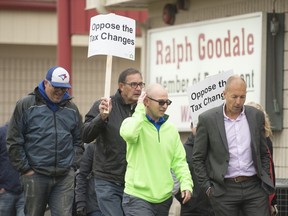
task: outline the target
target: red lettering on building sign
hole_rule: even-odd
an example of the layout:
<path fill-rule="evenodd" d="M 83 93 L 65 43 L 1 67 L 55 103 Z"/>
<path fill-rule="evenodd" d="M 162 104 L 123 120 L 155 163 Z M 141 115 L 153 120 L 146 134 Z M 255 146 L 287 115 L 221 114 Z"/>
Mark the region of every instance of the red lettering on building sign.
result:
<path fill-rule="evenodd" d="M 181 122 L 191 122 L 192 120 L 191 113 L 189 107 L 190 106 L 183 106 L 183 105 L 180 107 L 181 111 Z"/>
<path fill-rule="evenodd" d="M 239 35 L 231 36 L 231 33 L 229 29 L 227 32 L 227 36 L 223 38 L 209 39 L 206 38 L 205 34 L 199 34 L 198 39 L 198 55 L 200 60 L 228 57 L 234 57 L 248 55 L 252 55 L 254 52 L 254 38 L 253 34 L 250 34 L 246 35 L 245 30 L 243 27 L 241 30 L 241 35 Z"/>
<path fill-rule="evenodd" d="M 180 43 L 175 40 L 175 38 L 172 39 L 171 44 L 166 44 L 165 45 L 164 40 L 157 40 L 156 43 L 156 65 L 169 64 L 177 64 L 177 69 L 181 68 L 180 67 L 180 64 L 184 62 L 188 62 L 193 60 L 192 50 L 192 46 L 191 42 L 189 42 L 187 37 L 186 35 L 184 43 Z"/>

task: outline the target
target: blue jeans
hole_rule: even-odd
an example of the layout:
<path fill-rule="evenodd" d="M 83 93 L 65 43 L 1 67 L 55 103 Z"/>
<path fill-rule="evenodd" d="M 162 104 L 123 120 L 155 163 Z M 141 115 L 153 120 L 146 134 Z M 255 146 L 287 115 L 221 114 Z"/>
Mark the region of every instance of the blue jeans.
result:
<path fill-rule="evenodd" d="M 124 194 L 123 199 L 123 203 L 122 203 L 124 211 L 126 216 L 167 216 L 169 215 L 169 211 L 173 200 L 172 196 L 166 200 L 160 203 L 152 203 L 134 196 L 129 195 L 125 193 Z"/>
<path fill-rule="evenodd" d="M 6 216 L 24 216 L 24 193 L 18 194 L 11 193 L 7 191 L 0 193 L 0 215 Z"/>
<path fill-rule="evenodd" d="M 25 212 L 26 216 L 44 216 L 47 204 L 48 204 L 51 212 L 51 215 L 56 216 L 72 216 L 72 208 L 74 196 L 74 174 L 75 172 L 71 169 L 67 175 L 61 176 L 48 176 L 36 173 L 31 176 L 22 176 L 23 183 L 25 196 Z"/>
<path fill-rule="evenodd" d="M 98 204 L 101 211 L 103 215 L 108 216 L 124 216 L 123 210 L 122 207 L 122 202 L 124 187 L 124 185 L 119 184 L 104 180 L 95 178 L 95 189 L 96 191 Z"/>

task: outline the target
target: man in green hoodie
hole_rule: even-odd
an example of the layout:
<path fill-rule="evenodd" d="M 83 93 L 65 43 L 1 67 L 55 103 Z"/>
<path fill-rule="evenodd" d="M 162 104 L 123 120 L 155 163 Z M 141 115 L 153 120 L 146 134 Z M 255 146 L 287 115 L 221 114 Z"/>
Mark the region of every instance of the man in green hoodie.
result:
<path fill-rule="evenodd" d="M 190 199 L 193 185 L 190 172 L 187 164 L 185 151 L 176 127 L 167 121 L 168 117 L 165 113 L 168 107 L 172 103 L 168 98 L 167 90 L 163 88 L 160 84 L 152 84 L 146 89 L 146 93 L 143 91 L 138 101 L 134 114 L 124 120 L 120 128 L 120 134 L 127 143 L 127 151 L 126 158 L 128 163 L 125 178 L 125 186 L 122 204 L 126 216 L 155 216 L 167 216 L 172 202 L 172 197 L 173 181 L 171 173 L 171 168 L 180 182 L 181 194 L 184 204 Z"/>

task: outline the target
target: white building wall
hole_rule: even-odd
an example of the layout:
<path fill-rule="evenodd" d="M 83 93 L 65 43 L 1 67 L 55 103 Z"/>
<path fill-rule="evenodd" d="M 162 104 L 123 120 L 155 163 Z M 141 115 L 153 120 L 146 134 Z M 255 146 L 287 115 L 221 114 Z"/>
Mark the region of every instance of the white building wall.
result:
<path fill-rule="evenodd" d="M 0 8 L 0 44 L 22 44 L 41 45 L 55 45 L 57 41 L 57 19 L 56 12 L 30 11 L 17 11 L 1 10 Z"/>

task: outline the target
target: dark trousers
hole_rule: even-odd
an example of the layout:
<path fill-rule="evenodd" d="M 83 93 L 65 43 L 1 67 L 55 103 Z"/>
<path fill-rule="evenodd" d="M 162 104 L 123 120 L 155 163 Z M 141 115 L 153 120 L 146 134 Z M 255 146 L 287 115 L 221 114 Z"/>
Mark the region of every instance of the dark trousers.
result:
<path fill-rule="evenodd" d="M 180 216 L 214 216 L 214 213 L 212 207 L 208 198 L 206 194 L 202 191 L 198 191 L 197 193 L 193 191 L 193 194 L 191 198 L 187 203 L 183 204 L 182 205 L 183 200 L 181 197 L 181 192 L 179 191 L 175 196 L 175 197 L 179 202 L 181 205 L 181 211 Z"/>
<path fill-rule="evenodd" d="M 258 179 L 253 179 L 238 183 L 229 180 L 225 180 L 225 185 L 227 192 L 219 197 L 215 197 L 213 194 L 213 187 L 212 190 L 212 195 L 210 199 L 215 215 L 216 216 L 238 216 L 239 212 L 242 211 L 244 215 L 249 216 L 270 216 L 269 209 L 269 202 L 268 195 L 261 186 L 261 181 Z"/>
<path fill-rule="evenodd" d="M 172 203 L 173 199 L 172 196 L 168 199 L 163 202 L 159 203 L 151 203 L 142 199 L 129 195 L 124 193 L 123 198 L 123 204 L 122 202 L 124 213 L 125 211 L 125 216 L 168 216 L 169 214 L 170 207 Z"/>
<path fill-rule="evenodd" d="M 98 205 L 102 213 L 106 216 L 124 216 L 124 214 L 122 208 L 122 200 L 124 188 L 124 185 L 119 184 L 112 182 L 96 178 L 95 179 L 95 188 L 97 196 Z"/>

